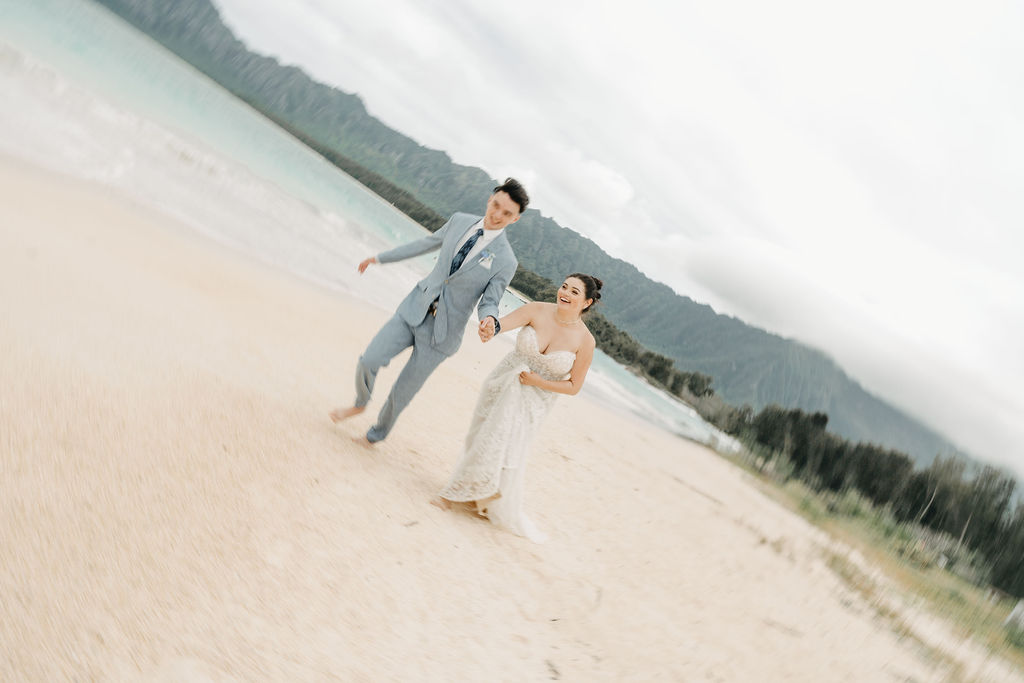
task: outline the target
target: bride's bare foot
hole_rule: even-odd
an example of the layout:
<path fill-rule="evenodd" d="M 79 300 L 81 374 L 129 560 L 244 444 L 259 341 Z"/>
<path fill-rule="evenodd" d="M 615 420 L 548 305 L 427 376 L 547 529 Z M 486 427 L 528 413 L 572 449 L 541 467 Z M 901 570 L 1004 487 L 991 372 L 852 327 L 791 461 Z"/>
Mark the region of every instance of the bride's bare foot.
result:
<path fill-rule="evenodd" d="M 450 511 L 456 506 L 482 518 L 487 518 L 487 505 L 500 497 L 500 493 L 493 496 L 480 500 L 459 502 L 451 501 L 439 496 L 429 501 L 432 505 L 446 511 Z"/>
<path fill-rule="evenodd" d="M 452 509 L 452 503 L 446 499 L 442 497 L 436 497 L 430 501 L 430 505 L 431 504 L 443 510 L 448 511 Z"/>
<path fill-rule="evenodd" d="M 488 518 L 487 510 L 489 503 L 493 502 L 501 497 L 501 493 L 499 492 L 485 499 L 473 501 L 475 508 L 475 514 L 480 517 L 484 518 Z"/>
<path fill-rule="evenodd" d="M 344 409 L 338 408 L 330 411 L 329 416 L 333 423 L 337 423 L 365 411 L 365 406 L 359 407 L 353 406 Z"/>

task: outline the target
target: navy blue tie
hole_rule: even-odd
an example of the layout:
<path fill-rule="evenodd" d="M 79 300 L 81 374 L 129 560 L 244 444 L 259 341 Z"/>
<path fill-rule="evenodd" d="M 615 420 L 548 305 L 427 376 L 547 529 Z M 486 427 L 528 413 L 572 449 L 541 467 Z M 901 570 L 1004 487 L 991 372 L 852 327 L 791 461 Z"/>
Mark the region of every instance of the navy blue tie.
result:
<path fill-rule="evenodd" d="M 458 251 L 452 261 L 449 275 L 454 274 L 460 268 L 468 254 L 479 239 L 483 234 L 483 229 L 477 229 L 475 232 Z"/>

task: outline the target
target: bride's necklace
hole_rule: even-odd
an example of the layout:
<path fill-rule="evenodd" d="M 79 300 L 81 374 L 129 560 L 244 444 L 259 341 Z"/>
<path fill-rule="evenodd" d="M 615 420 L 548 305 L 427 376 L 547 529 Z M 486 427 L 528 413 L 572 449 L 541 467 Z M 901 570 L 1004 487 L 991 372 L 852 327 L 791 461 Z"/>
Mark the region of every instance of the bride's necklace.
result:
<path fill-rule="evenodd" d="M 559 319 L 557 315 L 554 316 L 556 322 L 560 325 L 565 326 L 571 326 L 579 323 L 581 319 L 578 317 L 571 321 L 566 322 Z"/>

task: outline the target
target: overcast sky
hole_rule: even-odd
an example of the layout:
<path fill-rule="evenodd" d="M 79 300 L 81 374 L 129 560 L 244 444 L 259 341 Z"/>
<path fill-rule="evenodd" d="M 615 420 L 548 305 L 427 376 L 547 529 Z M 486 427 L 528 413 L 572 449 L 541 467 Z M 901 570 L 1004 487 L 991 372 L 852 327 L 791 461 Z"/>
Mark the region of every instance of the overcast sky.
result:
<path fill-rule="evenodd" d="M 426 146 L 446 151 L 458 163 L 481 167 L 497 179 L 512 174 L 526 183 L 535 208 L 691 298 L 763 328 L 823 349 L 867 389 L 921 419 L 979 458 L 1024 472 L 1024 19 L 1024 5 L 1015 2 L 862 0 L 856 3 L 723 1 L 702 3 L 641 0 L 583 3 L 531 0 L 500 4 L 462 0 L 215 0 L 226 21 L 251 48 L 303 68 L 315 78 L 361 96 L 371 114 Z"/>

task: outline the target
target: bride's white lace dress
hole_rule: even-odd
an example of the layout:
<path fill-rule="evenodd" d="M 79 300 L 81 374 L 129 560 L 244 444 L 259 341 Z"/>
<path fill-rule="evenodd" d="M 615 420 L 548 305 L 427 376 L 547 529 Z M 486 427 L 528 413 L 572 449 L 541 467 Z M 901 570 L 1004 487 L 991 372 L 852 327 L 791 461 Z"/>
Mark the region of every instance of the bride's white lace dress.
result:
<path fill-rule="evenodd" d="M 524 370 L 530 370 L 549 380 L 565 380 L 575 360 L 575 353 L 568 351 L 540 352 L 535 331 L 531 326 L 525 326 L 519 331 L 514 350 L 505 357 L 485 379 L 466 439 L 464 452 L 449 482 L 439 494 L 450 501 L 463 502 L 485 499 L 500 492 L 501 497 L 487 504 L 487 515 L 491 522 L 536 542 L 543 542 L 545 536 L 532 522 L 523 510 L 526 462 L 530 444 L 556 397 L 555 393 L 520 383 L 519 374 Z"/>

